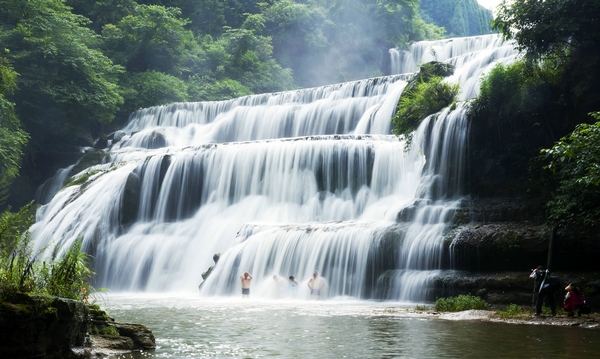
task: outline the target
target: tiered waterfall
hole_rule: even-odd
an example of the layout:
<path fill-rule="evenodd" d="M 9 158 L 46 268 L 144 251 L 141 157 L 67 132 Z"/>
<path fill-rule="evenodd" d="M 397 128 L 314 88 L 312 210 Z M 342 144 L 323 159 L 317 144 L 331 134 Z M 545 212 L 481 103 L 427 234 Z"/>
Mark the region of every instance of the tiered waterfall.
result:
<path fill-rule="evenodd" d="M 274 277 L 285 278 L 292 274 L 302 283 L 316 270 L 327 280 L 329 295 L 400 300 L 427 300 L 428 281 L 447 266 L 442 237 L 461 198 L 467 134 L 466 105 L 462 103 L 424 119 L 409 143 L 402 137 L 390 136 L 390 122 L 404 87 L 420 63 L 431 60 L 449 61 L 457 66 L 455 74 L 447 80 L 461 84 L 463 98 L 473 97 L 481 74 L 495 62 L 509 61 L 516 56 L 514 49 L 494 35 L 414 44 L 407 51 L 390 50 L 395 75 L 308 89 L 249 96 L 221 102 L 180 103 L 143 109 L 133 113 L 126 128 L 115 133 L 107 151 L 107 160 L 78 174 L 38 211 L 37 222 L 31 229 L 36 249 L 47 256 L 63 253 L 78 237 L 93 257 L 97 286 L 129 291 L 196 291 L 202 272 L 211 265 L 213 253 L 221 253 L 220 260 L 201 290 L 201 296 L 238 294 L 240 273 L 247 271 L 254 275 L 253 293 L 258 296 L 283 296 Z M 306 295 L 303 288 L 296 295 Z"/>

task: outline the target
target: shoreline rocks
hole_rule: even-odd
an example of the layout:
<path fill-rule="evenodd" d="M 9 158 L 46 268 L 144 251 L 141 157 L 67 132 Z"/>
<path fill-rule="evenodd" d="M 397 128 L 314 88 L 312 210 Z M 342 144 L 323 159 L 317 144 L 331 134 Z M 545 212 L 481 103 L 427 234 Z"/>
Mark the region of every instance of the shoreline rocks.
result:
<path fill-rule="evenodd" d="M 155 348 L 155 339 L 151 331 L 143 325 L 116 322 L 96 305 L 87 305 L 82 302 L 63 298 L 30 295 L 17 293 L 9 296 L 0 302 L 0 336 L 2 340 L 0 347 L 0 358 L 41 358 L 56 359 L 101 358 L 111 355 L 141 350 L 151 350 Z"/>

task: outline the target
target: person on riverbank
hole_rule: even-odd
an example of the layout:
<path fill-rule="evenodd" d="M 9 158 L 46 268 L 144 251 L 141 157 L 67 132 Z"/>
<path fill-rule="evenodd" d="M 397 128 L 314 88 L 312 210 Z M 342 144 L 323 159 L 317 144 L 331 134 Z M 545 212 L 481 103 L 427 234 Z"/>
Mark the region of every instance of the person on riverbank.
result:
<path fill-rule="evenodd" d="M 310 295 L 319 298 L 321 295 L 324 288 L 324 280 L 323 278 L 319 276 L 319 273 L 315 271 L 312 276 L 309 280 L 307 284 L 310 290 Z"/>
<path fill-rule="evenodd" d="M 244 272 L 242 276 L 239 278 L 241 279 L 242 295 L 244 297 L 249 297 L 250 293 L 250 290 L 251 282 L 253 278 L 250 274 L 249 272 Z"/>
<path fill-rule="evenodd" d="M 564 300 L 563 307 L 570 317 L 574 316 L 577 311 L 578 316 L 589 313 L 585 298 L 582 292 L 579 288 L 575 286 L 570 282 L 565 289 L 566 293 Z"/>
<path fill-rule="evenodd" d="M 535 315 L 538 316 L 542 314 L 542 308 L 545 302 L 550 307 L 552 315 L 556 315 L 556 299 L 557 289 L 560 287 L 557 279 L 550 276 L 550 272 L 548 269 L 544 270 L 542 266 L 539 266 L 533 270 L 529 277 L 534 279 L 535 310 Z"/>

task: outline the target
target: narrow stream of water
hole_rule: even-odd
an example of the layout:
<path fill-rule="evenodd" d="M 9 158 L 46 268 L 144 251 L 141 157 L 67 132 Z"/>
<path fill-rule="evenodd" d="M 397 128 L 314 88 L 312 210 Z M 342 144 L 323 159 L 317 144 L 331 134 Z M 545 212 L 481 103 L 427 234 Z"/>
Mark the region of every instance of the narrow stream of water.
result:
<path fill-rule="evenodd" d="M 112 295 L 99 300 L 118 321 L 144 323 L 152 329 L 157 338 L 157 350 L 153 353 L 139 353 L 120 356 L 125 359 L 152 358 L 260 358 L 271 357 L 294 358 L 535 358 L 591 358 L 600 356 L 600 331 L 588 329 L 509 324 L 472 321 L 449 321 L 409 312 L 409 307 L 403 304 L 344 300 L 310 301 L 268 301 L 252 299 L 218 298 L 211 299 L 190 297 L 143 295 Z"/>

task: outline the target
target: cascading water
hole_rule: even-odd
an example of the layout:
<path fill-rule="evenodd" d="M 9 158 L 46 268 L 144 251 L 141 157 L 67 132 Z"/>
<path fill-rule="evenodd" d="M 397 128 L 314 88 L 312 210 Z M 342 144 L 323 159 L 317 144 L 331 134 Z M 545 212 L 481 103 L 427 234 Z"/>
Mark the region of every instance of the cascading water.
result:
<path fill-rule="evenodd" d="M 283 295 L 273 275 L 306 280 L 315 269 L 327 279 L 329 295 L 416 301 L 427 297 L 426 282 L 444 266 L 443 236 L 454 209 L 459 205 L 467 129 L 464 103 L 424 119 L 408 145 L 404 138 L 389 135 L 391 118 L 410 74 L 401 74 L 316 88 L 249 96 L 221 102 L 180 103 L 140 110 L 132 114 L 128 125 L 116 134 L 108 151 L 109 161 L 75 175 L 80 180 L 58 192 L 48 204 L 40 208 L 32 233 L 37 250 L 51 255 L 56 247 L 59 254 L 81 237 L 86 250 L 93 255 L 98 286 L 119 290 L 143 290 L 152 291 L 195 290 L 205 269 L 212 264 L 212 253 L 222 253 L 221 259 L 200 291 L 202 295 L 230 295 L 238 292 L 240 272 L 249 271 L 254 275 L 253 294 L 267 296 Z M 467 53 L 456 52 L 449 56 L 457 66 L 454 78 L 461 84 L 479 80 L 462 74 L 465 66 L 474 66 Z M 297 295 L 306 295 L 303 284 Z"/>
<path fill-rule="evenodd" d="M 467 100 L 477 96 L 479 88 L 479 81 L 482 75 L 493 68 L 498 63 L 510 63 L 516 60 L 520 54 L 515 50 L 515 41 L 505 41 L 501 35 L 495 34 L 477 36 L 445 39 L 444 40 L 424 41 L 412 43 L 407 50 L 389 49 L 390 54 L 391 74 L 416 72 L 422 64 L 433 61 L 446 62 L 455 66 L 455 72 L 447 81 L 461 85 L 459 100 Z"/>

